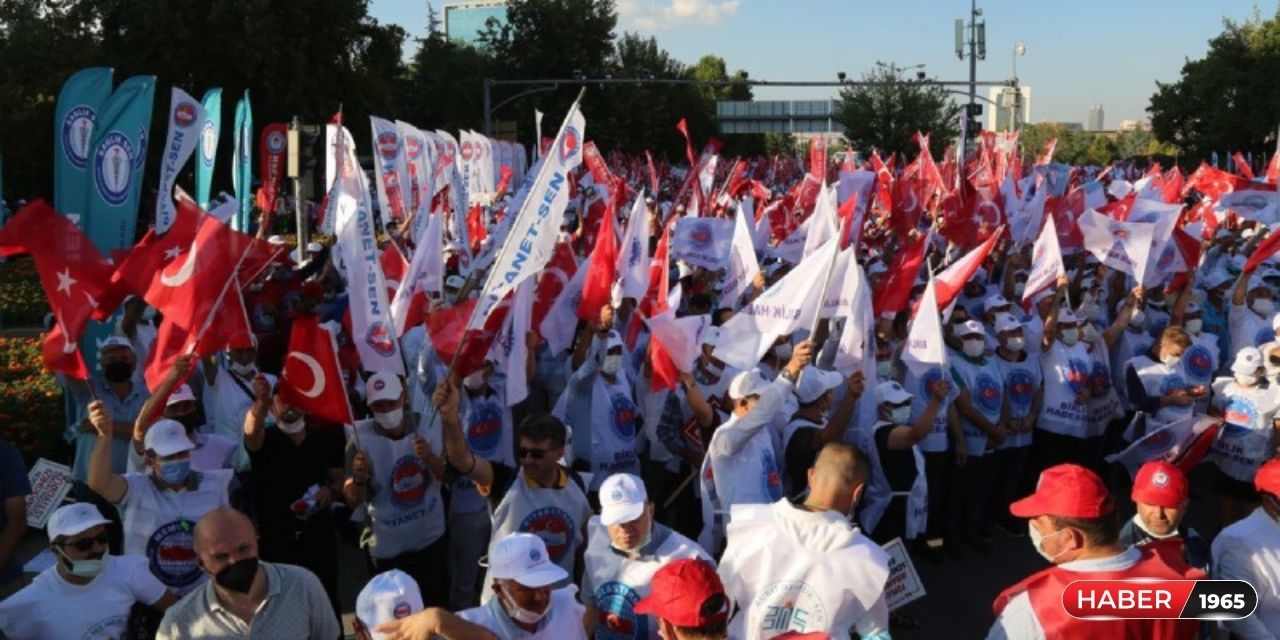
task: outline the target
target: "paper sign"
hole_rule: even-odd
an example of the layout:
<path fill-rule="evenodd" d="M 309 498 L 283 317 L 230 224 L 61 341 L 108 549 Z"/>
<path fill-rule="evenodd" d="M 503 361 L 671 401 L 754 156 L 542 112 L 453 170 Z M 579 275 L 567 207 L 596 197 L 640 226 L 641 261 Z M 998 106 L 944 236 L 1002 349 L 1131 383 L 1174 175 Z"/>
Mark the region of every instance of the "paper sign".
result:
<path fill-rule="evenodd" d="M 40 458 L 28 474 L 32 493 L 26 497 L 27 521 L 30 528 L 43 528 L 54 510 L 60 505 L 72 487 L 72 475 L 69 467 Z"/>
<path fill-rule="evenodd" d="M 926 591 L 918 574 L 908 555 L 901 538 L 896 538 L 882 547 L 890 557 L 889 565 L 890 573 L 886 583 L 884 591 L 887 604 L 890 611 L 896 610 L 926 595 Z"/>

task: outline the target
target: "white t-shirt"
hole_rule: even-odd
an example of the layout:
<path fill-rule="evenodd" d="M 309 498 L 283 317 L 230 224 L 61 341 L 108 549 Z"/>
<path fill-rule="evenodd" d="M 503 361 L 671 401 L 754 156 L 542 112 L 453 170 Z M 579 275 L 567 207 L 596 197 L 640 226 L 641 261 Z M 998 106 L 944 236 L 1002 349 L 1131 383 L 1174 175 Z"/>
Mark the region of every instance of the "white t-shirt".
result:
<path fill-rule="evenodd" d="M 12 640 L 104 640 L 124 637 L 131 607 L 136 603 L 151 605 L 160 600 L 166 592 L 164 585 L 149 571 L 147 558 L 135 555 L 115 556 L 105 554 L 102 572 L 86 585 L 74 585 L 64 580 L 54 567 L 41 572 L 30 585 L 0 603 L 0 632 Z"/>
<path fill-rule="evenodd" d="M 1230 348 L 1233 353 L 1250 346 L 1257 347 L 1268 342 L 1275 340 L 1276 336 L 1272 326 L 1272 316 L 1264 317 L 1259 315 L 1246 305 L 1240 305 L 1230 304 L 1228 312 L 1228 325 L 1231 339 Z"/>

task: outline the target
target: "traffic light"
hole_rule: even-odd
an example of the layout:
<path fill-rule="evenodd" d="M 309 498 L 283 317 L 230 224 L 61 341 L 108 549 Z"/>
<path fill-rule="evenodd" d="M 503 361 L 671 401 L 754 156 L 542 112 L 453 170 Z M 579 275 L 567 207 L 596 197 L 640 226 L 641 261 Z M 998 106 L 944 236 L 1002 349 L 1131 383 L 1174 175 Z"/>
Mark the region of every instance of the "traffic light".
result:
<path fill-rule="evenodd" d="M 983 113 L 983 105 L 980 103 L 973 103 L 965 105 L 966 114 L 970 120 L 980 117 Z"/>
<path fill-rule="evenodd" d="M 965 124 L 966 129 L 965 134 L 966 138 L 972 140 L 978 137 L 983 129 L 982 123 L 980 121 L 972 120 L 968 120 Z"/>

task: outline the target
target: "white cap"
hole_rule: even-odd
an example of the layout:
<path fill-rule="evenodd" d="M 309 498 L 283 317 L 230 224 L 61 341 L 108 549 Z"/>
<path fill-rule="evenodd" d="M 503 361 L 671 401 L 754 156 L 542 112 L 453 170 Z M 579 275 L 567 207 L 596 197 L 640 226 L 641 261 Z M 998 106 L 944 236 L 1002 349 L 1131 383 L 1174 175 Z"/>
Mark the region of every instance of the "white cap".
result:
<path fill-rule="evenodd" d="M 1224 270 L 1213 270 L 1208 276 L 1206 280 L 1206 285 L 1208 289 L 1217 289 L 1232 284 L 1235 280 L 1234 276 Z"/>
<path fill-rule="evenodd" d="M 728 391 L 731 399 L 740 399 L 760 394 L 771 385 L 763 376 L 758 367 L 753 369 L 741 372 L 731 380 Z"/>
<path fill-rule="evenodd" d="M 1008 307 L 1013 305 L 1000 294 L 996 293 L 987 297 L 984 302 L 984 312 L 987 312 L 999 307 Z"/>
<path fill-rule="evenodd" d="M 1011 314 L 1007 313 L 1002 313 L 997 316 L 995 323 L 995 332 L 998 334 L 1019 330 L 1023 328 L 1022 324 Z"/>
<path fill-rule="evenodd" d="M 721 332 L 720 326 L 708 326 L 702 333 L 700 343 L 703 345 L 710 345 L 715 346 L 718 342 Z"/>
<path fill-rule="evenodd" d="M 267 242 L 272 245 L 281 246 L 287 244 L 287 241 L 284 236 L 276 234 L 278 235 L 272 235 L 268 237 Z"/>
<path fill-rule="evenodd" d="M 625 346 L 618 332 L 611 329 L 605 338 L 605 350 L 606 354 L 610 350 L 616 348 L 621 348 L 625 350 Z"/>
<path fill-rule="evenodd" d="M 1253 237 L 1257 234 L 1256 230 L 1251 227 L 1243 230 L 1240 235 L 1241 239 L 1247 240 Z"/>
<path fill-rule="evenodd" d="M 166 402 L 166 407 L 182 402 L 189 401 L 195 401 L 196 399 L 189 385 L 184 383 L 172 392 Z"/>
<path fill-rule="evenodd" d="M 677 268 L 678 278 L 681 279 L 692 275 L 692 270 L 690 266 L 683 261 L 677 261 Z"/>
<path fill-rule="evenodd" d="M 981 323 L 975 319 L 972 318 L 962 323 L 956 332 L 956 337 L 964 337 L 974 335 L 979 335 L 985 338 L 986 334 L 985 329 Z"/>
<path fill-rule="evenodd" d="M 154 423 L 148 430 L 144 439 L 145 449 L 163 457 L 194 449 L 194 445 L 187 435 L 183 424 L 172 419 L 161 419 Z"/>
<path fill-rule="evenodd" d="M 123 336 L 114 335 L 106 338 L 98 342 L 98 350 L 100 353 L 108 349 L 120 347 L 129 349 L 130 351 L 134 350 L 132 342 Z"/>
<path fill-rule="evenodd" d="M 643 515 L 647 501 L 647 493 L 643 482 L 636 476 L 625 473 L 616 473 L 606 478 L 602 483 L 599 490 L 599 498 L 601 506 L 600 523 L 607 527 L 634 521 Z"/>
<path fill-rule="evenodd" d="M 309 242 L 306 247 L 307 252 L 312 253 L 320 253 L 323 249 L 322 245 L 317 242 Z"/>
<path fill-rule="evenodd" d="M 551 561 L 543 540 L 536 535 L 527 533 L 515 533 L 497 541 L 489 555 L 490 575 L 495 579 L 510 579 L 527 588 L 538 588 L 548 586 L 568 578 L 568 573 L 563 569 Z"/>
<path fill-rule="evenodd" d="M 460 289 L 465 286 L 465 279 L 459 275 L 455 274 L 449 276 L 445 279 L 444 286 L 453 289 Z"/>
<path fill-rule="evenodd" d="M 912 396 L 897 381 L 886 381 L 878 384 L 875 388 L 875 401 L 877 406 L 887 403 L 899 405 L 912 401 Z"/>
<path fill-rule="evenodd" d="M 1199 305 L 1193 302 L 1189 302 L 1186 306 L 1184 310 L 1184 316 L 1188 315 L 1197 314 L 1202 314 L 1203 310 Z"/>
<path fill-rule="evenodd" d="M 367 404 L 383 400 L 395 400 L 400 398 L 403 392 L 403 386 L 397 375 L 384 372 L 377 372 L 367 380 L 365 388 Z"/>
<path fill-rule="evenodd" d="M 1059 311 L 1057 321 L 1060 323 L 1070 323 L 1074 324 L 1079 322 L 1079 319 L 1073 311 L 1067 308 L 1061 308 Z"/>
<path fill-rule="evenodd" d="M 796 384 L 795 394 L 800 403 L 805 404 L 811 403 L 817 400 L 825 393 L 840 386 L 844 381 L 843 377 L 838 372 L 826 371 L 810 365 L 803 369 Z"/>
<path fill-rule="evenodd" d="M 1263 367 L 1263 360 L 1261 352 L 1257 347 L 1246 347 L 1238 351 L 1231 367 L 1233 373 L 1244 375 L 1249 375 L 1255 373 L 1258 369 Z"/>
<path fill-rule="evenodd" d="M 415 580 L 407 574 L 397 569 L 393 569 L 374 576 L 363 588 L 357 596 L 355 616 L 367 629 L 372 638 L 379 640 L 389 637 L 385 634 L 377 633 L 372 630 L 382 624 L 407 617 L 424 609 L 424 605 L 419 587 Z"/>
<path fill-rule="evenodd" d="M 56 540 L 61 537 L 68 537 L 77 535 L 93 527 L 111 523 L 108 519 L 104 517 L 94 504 L 87 502 L 80 502 L 60 507 L 52 513 L 47 524 L 47 531 L 50 541 Z"/>

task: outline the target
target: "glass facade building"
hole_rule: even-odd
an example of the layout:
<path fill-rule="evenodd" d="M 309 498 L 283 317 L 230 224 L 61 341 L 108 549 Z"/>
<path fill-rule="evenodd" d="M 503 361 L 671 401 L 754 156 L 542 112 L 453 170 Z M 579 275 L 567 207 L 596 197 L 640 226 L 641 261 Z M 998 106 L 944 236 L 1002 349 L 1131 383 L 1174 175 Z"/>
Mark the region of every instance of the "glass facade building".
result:
<path fill-rule="evenodd" d="M 445 3 L 442 8 L 444 33 L 449 40 L 476 45 L 479 33 L 486 30 L 487 21 L 491 18 L 498 20 L 500 24 L 505 24 L 507 17 L 506 0 L 473 0 Z"/>

